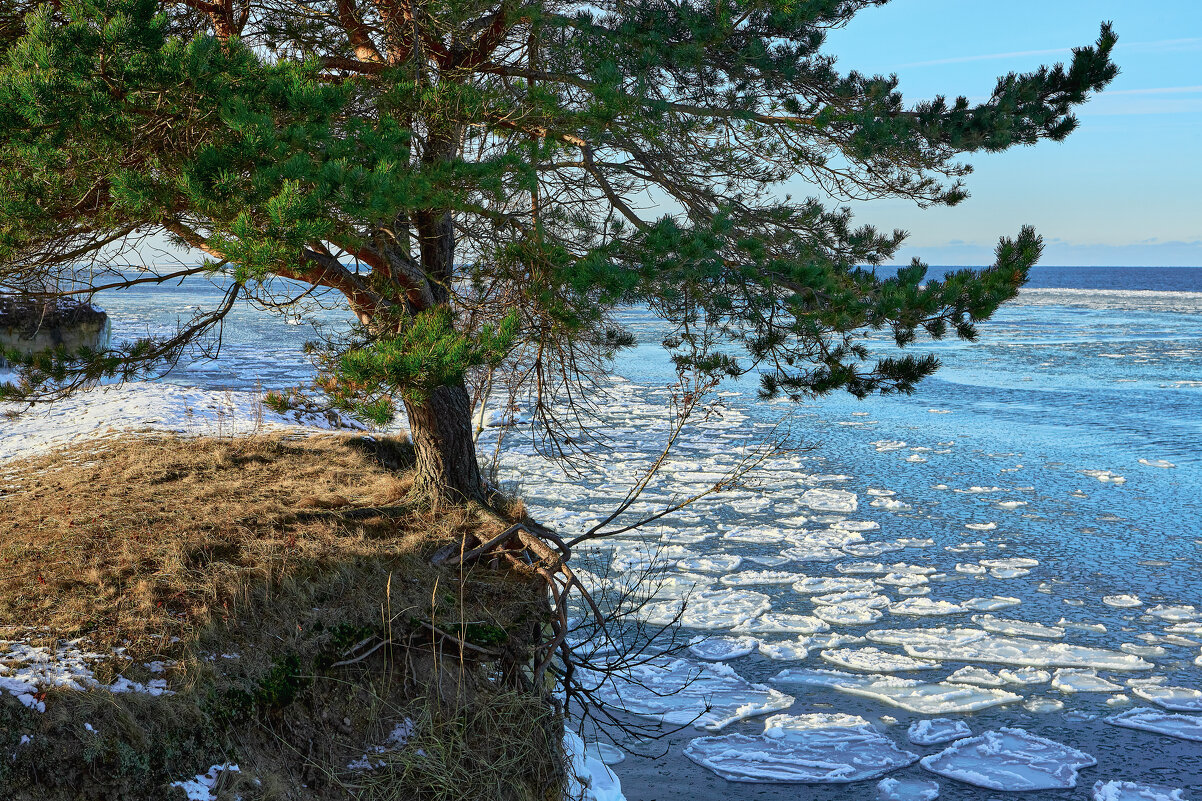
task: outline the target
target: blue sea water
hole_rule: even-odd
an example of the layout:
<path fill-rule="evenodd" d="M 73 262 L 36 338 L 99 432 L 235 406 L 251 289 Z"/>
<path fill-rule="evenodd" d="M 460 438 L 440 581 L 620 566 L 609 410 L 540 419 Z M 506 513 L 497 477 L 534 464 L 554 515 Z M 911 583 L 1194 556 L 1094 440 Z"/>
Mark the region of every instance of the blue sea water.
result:
<path fill-rule="evenodd" d="M 1133 611 L 1100 604 L 1102 596 L 1135 594 L 1151 605 L 1202 603 L 1202 268 L 1122 268 L 1038 267 L 1020 297 L 981 327 L 980 341 L 923 343 L 944 365 L 911 396 L 859 400 L 836 395 L 790 410 L 797 442 L 811 446 L 821 471 L 852 477 L 838 488 L 857 492 L 864 503 L 867 488 L 889 488 L 911 508 L 895 512 L 861 507 L 855 517 L 878 521 L 890 537 L 931 537 L 936 545 L 920 554 L 885 554 L 914 563 L 925 559 L 951 574 L 951 563 L 980 557 L 945 550 L 977 537 L 1009 555 L 1034 557 L 1041 563 L 1029 578 L 982 587 L 953 581 L 932 596 L 1019 595 L 1023 605 L 997 614 L 1052 624 L 1062 617 L 1107 625 L 1107 634 L 1075 631 L 1065 640 L 1112 649 L 1164 626 Z M 1037 714 L 1007 707 L 966 716 L 974 730 L 1017 724 L 1095 754 L 1101 765 L 1081 774 L 1086 787 L 1096 779 L 1127 779 L 1184 787 L 1202 787 L 1202 745 L 1104 725 L 1105 694 L 1061 696 L 1045 687 L 1033 694 L 1065 700 L 1063 713 Z M 220 359 L 182 363 L 165 380 L 213 389 L 275 388 L 303 381 L 311 372 L 299 344 L 312 335 L 311 320 L 332 326 L 346 321 L 339 310 L 302 311 L 297 326 L 250 308 L 236 310 L 225 328 Z M 842 787 L 732 784 L 679 757 L 679 748 L 698 732 L 688 731 L 668 738 L 668 757 L 658 762 L 628 760 L 617 768 L 630 801 L 694 798 L 843 799 L 874 798 L 874 782 Z M 98 298 L 112 317 L 116 339 L 168 330 L 192 308 L 214 302 L 215 290 L 199 282 Z M 662 326 L 643 312 L 625 313 L 639 344 L 621 358 L 617 369 L 648 397 L 673 379 L 661 346 Z M 846 711 L 871 717 L 915 718 L 868 700 L 798 689 L 799 711 Z M 786 404 L 757 402 L 755 381 L 731 383 L 726 401 L 750 420 L 747 431 L 766 428 L 789 410 Z M 1199 648 L 1171 647 L 1154 662 L 1170 684 L 1202 688 L 1202 669 L 1193 664 Z M 753 656 L 731 663 L 746 678 L 762 682 L 784 665 Z M 535 508 L 557 505 L 556 487 L 528 480 L 519 487 Z M 752 516 L 728 508 L 712 512 L 716 528 L 748 520 L 770 525 L 771 511 Z M 942 780 L 944 798 L 992 799 L 1000 794 Z M 775 609 L 804 612 L 784 587 L 770 590 Z M 1033 799 L 1084 798 L 1086 789 L 1028 794 Z M 961 619 L 929 618 L 910 623 L 919 627 L 966 625 Z M 965 532 L 965 522 L 997 522 L 996 531 Z M 730 728 L 748 734 L 763 727 L 755 720 Z M 998 508 L 1001 498 L 1022 499 L 1023 507 Z M 904 442 L 905 446 L 883 452 L 873 443 Z M 806 667 L 825 666 L 812 656 Z"/>

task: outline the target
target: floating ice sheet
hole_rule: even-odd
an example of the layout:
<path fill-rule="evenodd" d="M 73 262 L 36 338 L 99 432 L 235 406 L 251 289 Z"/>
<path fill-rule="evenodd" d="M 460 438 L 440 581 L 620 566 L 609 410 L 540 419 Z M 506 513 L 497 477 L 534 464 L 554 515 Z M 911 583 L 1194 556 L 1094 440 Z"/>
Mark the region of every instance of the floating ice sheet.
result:
<path fill-rule="evenodd" d="M 1132 782 L 1111 780 L 1106 782 L 1099 781 L 1094 784 L 1092 797 L 1093 801 L 1186 801 L 1183 790 L 1139 784 Z"/>
<path fill-rule="evenodd" d="M 857 511 L 857 497 L 855 493 L 841 490 L 823 489 L 816 488 L 808 490 L 801 495 L 799 502 L 816 511 L 826 511 L 844 513 L 849 513 Z"/>
<path fill-rule="evenodd" d="M 1052 687 L 1062 692 L 1069 693 L 1111 692 L 1121 690 L 1121 686 L 1098 676 L 1096 670 L 1090 669 L 1068 668 L 1061 668 L 1056 670 L 1051 682 Z"/>
<path fill-rule="evenodd" d="M 1152 669 L 1153 665 L 1136 655 L 1090 647 L 1025 638 L 988 635 L 965 642 L 949 635 L 945 642 L 929 636 L 925 641 L 903 643 L 908 654 L 920 658 L 978 662 L 1029 667 L 1078 667 L 1127 671 Z"/>
<path fill-rule="evenodd" d="M 759 642 L 755 638 L 745 637 L 713 636 L 715 637 L 698 637 L 691 640 L 688 649 L 695 657 L 708 661 L 723 661 L 742 657 L 753 653 L 757 648 Z"/>
<path fill-rule="evenodd" d="M 971 736 L 972 732 L 968 725 L 960 720 L 945 718 L 935 718 L 916 721 L 909 726 L 907 735 L 911 742 L 923 746 L 929 746 L 960 739 Z"/>
<path fill-rule="evenodd" d="M 694 593 L 688 598 L 682 613 L 680 601 L 671 600 L 646 604 L 640 612 L 649 623 L 669 626 L 679 615 L 679 623 L 683 626 L 699 629 L 713 629 L 730 630 L 768 611 L 772 607 L 767 595 L 749 590 L 722 589 Z"/>
<path fill-rule="evenodd" d="M 770 659 L 781 661 L 799 661 L 808 658 L 809 638 L 803 636 L 793 640 L 769 642 L 759 641 L 759 650 L 760 654 Z"/>
<path fill-rule="evenodd" d="M 973 615 L 972 621 L 987 631 L 998 634 L 1053 639 L 1058 639 L 1064 636 L 1065 630 L 1058 626 L 1049 626 L 1039 623 L 1000 618 L 989 614 Z"/>
<path fill-rule="evenodd" d="M 1147 707 L 1136 707 L 1119 714 L 1105 718 L 1105 722 L 1118 726 L 1157 733 L 1186 740 L 1202 742 L 1202 716 L 1191 716 L 1175 713 L 1171 713 Z"/>
<path fill-rule="evenodd" d="M 582 671 L 582 679 L 599 685 L 597 695 L 606 703 L 633 713 L 675 724 L 692 724 L 699 728 L 716 731 L 735 721 L 786 709 L 793 704 L 794 698 L 777 690 L 745 680 L 725 663 L 696 663 L 681 659 L 656 659 L 646 664 L 634 666 L 625 675 L 604 677 L 591 671 Z"/>
<path fill-rule="evenodd" d="M 1195 712 L 1202 712 L 1202 691 L 1190 688 L 1158 686 L 1140 686 L 1133 688 L 1134 694 L 1161 707 L 1174 711 Z"/>
<path fill-rule="evenodd" d="M 1117 608 L 1132 608 L 1142 606 L 1143 602 L 1138 596 L 1129 594 L 1122 594 L 1120 595 L 1110 595 L 1102 597 L 1102 603 L 1109 606 Z"/>
<path fill-rule="evenodd" d="M 819 618 L 809 615 L 768 612 L 756 618 L 741 623 L 733 629 L 740 633 L 783 633 L 812 634 L 826 631 L 830 628 L 828 624 Z"/>
<path fill-rule="evenodd" d="M 695 739 L 683 750 L 686 756 L 730 781 L 757 782 L 845 783 L 872 779 L 914 763 L 919 756 L 901 749 L 890 739 L 860 720 L 849 716 L 804 715 L 800 716 L 774 716 L 766 721 L 765 734 L 749 736 L 740 734 Z"/>
<path fill-rule="evenodd" d="M 820 656 L 825 660 L 839 666 L 868 672 L 885 673 L 901 671 L 926 670 L 938 668 L 941 663 L 916 659 L 903 655 L 886 652 L 874 647 L 867 647 L 858 649 L 823 650 Z"/>
<path fill-rule="evenodd" d="M 870 698 L 920 714 L 933 715 L 969 712 L 1022 700 L 1021 696 L 1004 690 L 943 682 L 926 682 L 879 675 L 860 675 L 831 670 L 797 669 L 785 669 L 769 680 L 775 684 L 831 687 L 843 692 Z"/>
<path fill-rule="evenodd" d="M 1021 791 L 1048 789 L 1066 789 L 1075 787 L 1079 769 L 1098 764 L 1092 756 L 1055 741 L 1033 735 L 1020 728 L 1003 728 L 971 738 L 959 740 L 940 753 L 922 758 L 921 763 L 924 768 L 945 777 L 992 790 Z"/>
<path fill-rule="evenodd" d="M 887 777 L 877 783 L 877 801 L 933 801 L 939 797 L 939 786 L 938 782 L 909 778 L 899 778 Z"/>

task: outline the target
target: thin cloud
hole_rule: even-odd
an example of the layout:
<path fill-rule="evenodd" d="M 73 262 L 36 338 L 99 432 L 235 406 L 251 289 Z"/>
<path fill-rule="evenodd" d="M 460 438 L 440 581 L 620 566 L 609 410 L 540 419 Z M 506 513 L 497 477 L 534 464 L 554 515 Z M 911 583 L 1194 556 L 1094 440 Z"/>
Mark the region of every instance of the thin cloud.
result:
<path fill-rule="evenodd" d="M 1202 85 L 1195 85 L 1193 86 L 1159 87 L 1137 89 L 1117 90 L 1107 90 L 1106 94 L 1111 96 L 1116 95 L 1141 95 L 1164 94 L 1193 93 L 1202 92 Z"/>
<path fill-rule="evenodd" d="M 933 66 L 995 60 L 1002 60 L 1032 56 L 1057 55 L 1066 55 L 1072 50 L 1068 46 L 1060 48 L 1020 51 L 955 57 L 902 64 L 897 69 L 916 67 Z M 1126 51 L 1158 49 L 1190 50 L 1202 47 L 1202 37 L 1196 37 L 1127 43 L 1120 41 L 1116 46 Z"/>

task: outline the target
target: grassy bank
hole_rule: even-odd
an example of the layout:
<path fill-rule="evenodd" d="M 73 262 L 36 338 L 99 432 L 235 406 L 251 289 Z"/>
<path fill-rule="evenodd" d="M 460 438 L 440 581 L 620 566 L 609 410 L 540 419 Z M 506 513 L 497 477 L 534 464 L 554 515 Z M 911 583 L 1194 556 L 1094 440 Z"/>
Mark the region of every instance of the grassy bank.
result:
<path fill-rule="evenodd" d="M 43 689 L 31 699 L 0 691 L 0 758 L 0 797 L 8 799 L 183 799 L 184 790 L 171 784 L 233 762 L 240 770 L 221 772 L 214 794 L 245 799 L 538 799 L 558 797 L 563 783 L 559 749 L 563 723 L 543 696 L 524 689 L 517 674 L 548 614 L 541 585 L 520 570 L 446 569 L 431 566 L 430 555 L 455 544 L 469 531 L 486 540 L 522 513 L 499 515 L 476 507 L 434 508 L 412 494 L 406 443 L 357 437 L 182 439 L 147 435 L 100 441 L 0 468 L 0 642 L 0 679 L 20 674 L 17 649 L 78 657 L 77 689 Z"/>

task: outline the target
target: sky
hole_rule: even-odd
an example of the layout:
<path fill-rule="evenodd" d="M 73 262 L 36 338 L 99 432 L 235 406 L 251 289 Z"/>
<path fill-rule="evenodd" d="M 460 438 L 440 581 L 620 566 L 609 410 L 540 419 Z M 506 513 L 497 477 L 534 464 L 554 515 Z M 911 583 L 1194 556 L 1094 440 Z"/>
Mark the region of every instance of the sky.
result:
<path fill-rule="evenodd" d="M 894 262 L 907 264 L 914 255 L 931 265 L 979 265 L 991 263 L 999 235 L 1015 236 L 1023 224 L 1033 224 L 1046 240 L 1042 264 L 1119 266 L 1158 265 L 1202 266 L 1202 0 L 1003 0 L 894 0 L 886 6 L 863 10 L 848 26 L 830 33 L 826 50 L 838 57 L 838 68 L 874 74 L 897 74 L 907 103 L 940 94 L 985 100 L 999 76 L 1071 59 L 1071 47 L 1093 44 L 1102 21 L 1112 21 L 1119 40 L 1112 56 L 1122 72 L 1109 87 L 1079 110 L 1080 127 L 1062 143 L 1046 142 L 997 154 L 973 154 L 967 159 L 976 169 L 966 180 L 971 196 L 956 207 L 921 210 L 905 200 L 885 200 L 850 204 L 858 219 L 888 230 L 900 227 L 911 234 Z M 807 194 L 805 185 L 789 186 L 796 195 Z"/>

